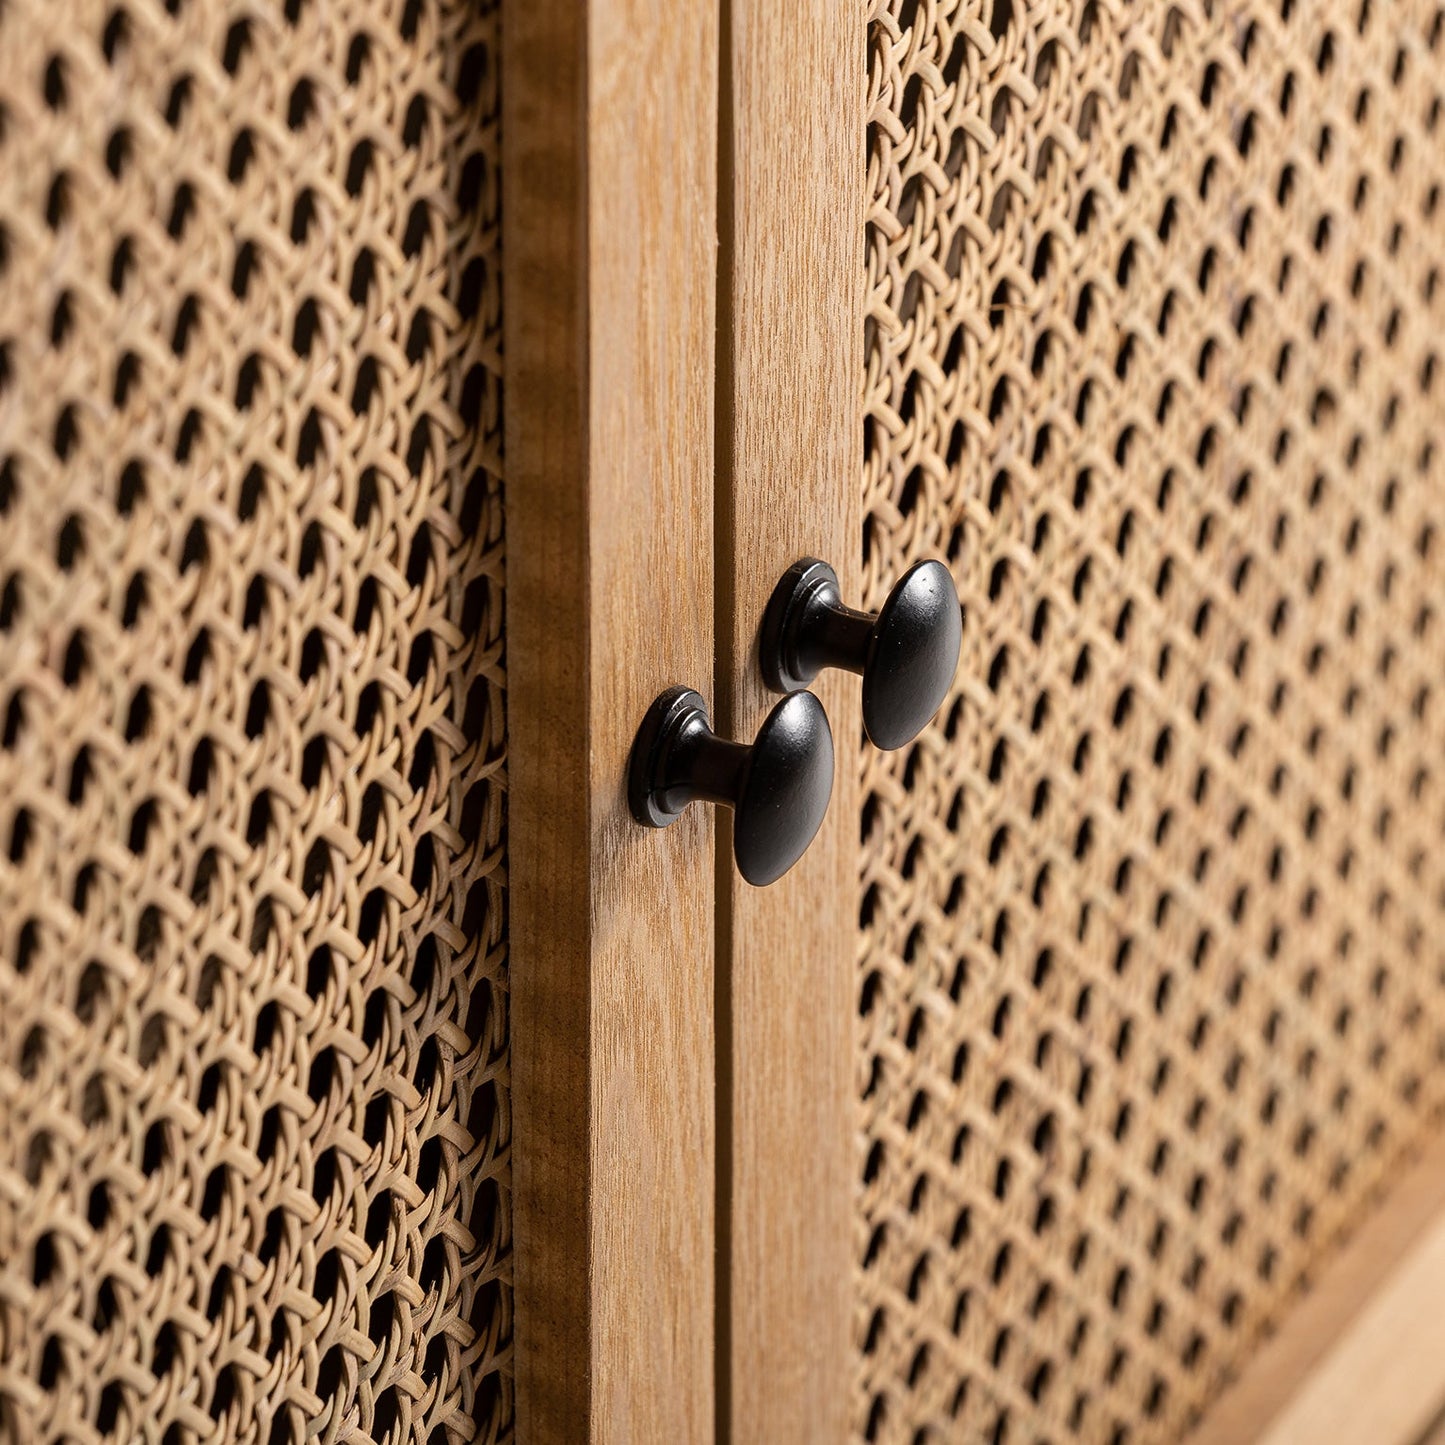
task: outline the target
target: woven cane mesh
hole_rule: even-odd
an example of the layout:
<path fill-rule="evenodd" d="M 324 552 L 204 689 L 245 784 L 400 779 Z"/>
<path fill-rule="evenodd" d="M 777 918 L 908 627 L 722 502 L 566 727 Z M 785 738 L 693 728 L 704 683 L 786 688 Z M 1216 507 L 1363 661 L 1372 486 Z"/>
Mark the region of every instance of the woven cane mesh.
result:
<path fill-rule="evenodd" d="M 440 0 L 6 0 L 0 3 L 0 1436 L 8 1440 L 489 1441 L 508 1433 L 511 1398 L 502 798 L 503 722 L 496 24 L 493 4 Z"/>
<path fill-rule="evenodd" d="M 872 606 L 913 558 L 947 556 L 966 609 L 957 686 L 934 726 L 900 754 L 862 753 L 860 1167 L 857 1435 L 873 1440 L 1176 1440 L 1440 1115 L 1445 1096 L 1445 699 L 1441 699 L 1445 374 L 1445 6 L 1360 0 L 873 0 L 871 11 L 863 562 Z"/>

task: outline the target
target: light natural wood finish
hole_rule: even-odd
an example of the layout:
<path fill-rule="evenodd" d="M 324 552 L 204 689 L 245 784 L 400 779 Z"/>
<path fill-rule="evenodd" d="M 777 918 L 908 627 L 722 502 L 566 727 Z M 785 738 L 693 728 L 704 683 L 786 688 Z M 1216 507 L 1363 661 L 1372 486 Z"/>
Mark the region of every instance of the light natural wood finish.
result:
<path fill-rule="evenodd" d="M 668 683 L 706 683 L 711 673 L 717 9 L 667 0 L 518 0 L 504 8 L 507 201 L 505 205 L 511 810 L 510 861 L 518 1438 L 528 1441 L 703 1441 L 713 1420 L 713 830 L 710 809 L 696 808 L 665 832 L 642 830 L 627 816 L 623 773 L 633 733 L 650 700 Z"/>
<path fill-rule="evenodd" d="M 1323 1440 L 1374 1441 L 1381 1445 L 1412 1445 L 1430 1425 L 1445 1400 L 1445 1344 L 1441 1328 L 1441 1302 L 1445 1295 L 1445 1217 L 1443 1213 L 1405 1258 L 1400 1261 L 1343 1336 L 1304 1383 L 1303 1388 L 1262 1436 L 1262 1445 L 1316 1445 Z"/>
<path fill-rule="evenodd" d="M 771 587 L 788 564 L 809 553 L 836 567 L 847 600 L 857 600 L 861 519 L 861 411 L 864 29 L 862 7 L 818 0 L 783 7 L 763 0 L 733 0 L 724 20 L 721 193 L 723 207 L 719 381 L 719 710 L 732 737 L 751 738 L 776 699 L 760 684 L 756 634 Z M 859 680 L 828 672 L 814 689 L 827 708 L 839 760 L 828 820 L 803 861 L 776 886 L 754 891 L 739 881 L 726 855 L 720 873 L 719 969 L 729 968 L 719 1000 L 720 1210 L 727 1234 L 720 1272 L 720 1440 L 802 1442 L 846 1439 L 851 1355 L 854 1123 L 852 1110 L 857 802 L 854 758 L 860 725 Z"/>
<path fill-rule="evenodd" d="M 1445 1299 L 1445 1137 L 1441 1137 L 1403 1176 L 1368 1221 L 1323 1272 L 1316 1284 L 1239 1380 L 1210 1411 L 1188 1445 L 1236 1445 L 1253 1440 L 1269 1445 L 1317 1445 L 1368 1440 L 1373 1445 L 1413 1445 L 1445 1406 L 1445 1333 L 1441 1301 Z"/>

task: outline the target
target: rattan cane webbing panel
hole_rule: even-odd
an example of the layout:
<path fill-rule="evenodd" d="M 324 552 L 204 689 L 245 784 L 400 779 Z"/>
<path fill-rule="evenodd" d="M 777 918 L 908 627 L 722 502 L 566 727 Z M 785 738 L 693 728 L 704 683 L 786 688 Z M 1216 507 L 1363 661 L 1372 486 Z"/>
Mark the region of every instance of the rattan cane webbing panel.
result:
<path fill-rule="evenodd" d="M 1436 1126 L 1445 1097 L 1445 699 L 1441 698 L 1445 377 L 1445 7 L 1429 3 L 877 0 L 871 5 L 864 561 L 871 605 L 914 557 L 947 555 L 966 607 L 964 652 L 953 698 L 916 745 L 892 757 L 865 748 L 861 870 L 861 1117 L 857 1433 L 877 1440 L 1173 1440 L 1208 1403 L 1389 1173 Z"/>
<path fill-rule="evenodd" d="M 451 0 L 0 0 L 0 1436 L 8 1440 L 487 1441 L 509 1434 L 511 1401 L 504 923 L 497 74 L 495 5 Z"/>

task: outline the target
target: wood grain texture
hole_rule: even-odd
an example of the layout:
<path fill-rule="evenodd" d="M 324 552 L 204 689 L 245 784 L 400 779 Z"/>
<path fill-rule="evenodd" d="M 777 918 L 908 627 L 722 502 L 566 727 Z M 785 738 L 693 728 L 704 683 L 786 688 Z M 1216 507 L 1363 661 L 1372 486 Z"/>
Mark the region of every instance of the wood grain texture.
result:
<path fill-rule="evenodd" d="M 732 0 L 723 22 L 721 194 L 723 202 L 719 379 L 719 713 L 732 737 L 751 739 L 776 698 L 763 689 L 757 664 L 757 629 L 771 588 L 788 564 L 811 553 L 835 566 L 847 600 L 857 601 L 859 572 L 861 417 L 864 23 L 861 7 L 811 0 L 783 7 L 763 0 Z M 802 863 L 768 890 L 750 890 L 723 858 L 719 967 L 729 969 L 720 998 L 719 1083 L 723 1165 L 718 1207 L 726 1220 L 718 1438 L 739 1441 L 839 1441 L 847 1436 L 852 1311 L 851 1236 L 855 1182 L 852 1083 L 858 796 L 853 762 L 860 725 L 859 680 L 827 672 L 814 688 L 828 712 L 839 760 L 829 818 Z"/>
<path fill-rule="evenodd" d="M 1445 1399 L 1445 1340 L 1441 1324 L 1441 1301 L 1445 1294 L 1445 1213 L 1441 1213 L 1424 1236 L 1393 1269 L 1350 1326 L 1263 1435 L 1261 1445 L 1313 1445 L 1324 1440 L 1370 1440 L 1382 1445 L 1413 1445 L 1430 1426 Z"/>
<path fill-rule="evenodd" d="M 1188 1445 L 1240 1445 L 1248 1440 L 1288 1445 L 1333 1441 L 1370 1441 L 1372 1445 L 1413 1445 L 1445 1406 L 1445 1332 L 1440 1301 L 1445 1298 L 1445 1139 L 1442 1135 L 1402 1176 L 1361 1229 L 1329 1264 L 1275 1336 L 1256 1353 L 1247 1372 L 1213 1405 Z"/>
<path fill-rule="evenodd" d="M 640 829 L 627 815 L 623 777 L 632 735 L 652 697 L 673 681 L 706 682 L 712 666 L 712 504 L 716 210 L 717 9 L 661 0 L 519 0 L 504 7 L 506 407 L 511 771 L 510 819 L 518 1437 L 530 1441 L 672 1441 L 705 1439 L 713 1420 L 713 824 L 704 808 L 662 832 Z"/>

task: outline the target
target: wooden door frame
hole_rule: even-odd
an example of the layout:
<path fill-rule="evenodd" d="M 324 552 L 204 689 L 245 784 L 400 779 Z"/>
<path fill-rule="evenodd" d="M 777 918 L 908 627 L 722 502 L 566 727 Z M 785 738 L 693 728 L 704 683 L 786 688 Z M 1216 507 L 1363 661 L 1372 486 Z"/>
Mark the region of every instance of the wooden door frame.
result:
<path fill-rule="evenodd" d="M 722 11 L 717 523 L 718 709 L 733 737 L 751 738 L 777 698 L 763 689 L 756 635 L 771 589 L 789 564 L 811 554 L 836 568 L 845 599 L 856 602 L 861 588 L 866 19 L 864 6 L 831 0 L 724 0 Z M 835 1442 L 848 1438 L 854 1361 L 856 1144 L 855 1057 L 860 701 L 858 678 L 824 672 L 813 686 L 830 718 L 837 760 L 833 795 L 825 824 L 802 861 L 773 887 L 756 891 L 737 879 L 721 835 L 718 882 L 719 1236 L 718 1442 Z"/>
<path fill-rule="evenodd" d="M 658 835 L 627 819 L 620 784 L 633 729 L 653 694 L 674 681 L 716 690 L 715 721 L 735 737 L 751 737 L 771 703 L 757 677 L 755 632 L 771 582 L 800 554 L 826 556 L 855 591 L 859 532 L 857 362 L 862 342 L 863 12 L 817 0 L 779 12 L 758 0 L 673 4 L 671 0 L 507 0 L 503 13 L 504 264 L 510 704 L 510 861 L 518 1434 L 530 1439 L 838 1439 L 845 1430 L 851 1338 L 852 1048 L 856 795 L 852 751 L 859 727 L 856 681 L 827 677 L 820 687 L 839 747 L 830 819 L 801 866 L 769 891 L 743 886 L 705 808 Z M 723 1128 L 714 1187 L 714 1081 Z M 720 39 L 725 131 L 718 133 Z M 724 368 L 714 422 L 714 362 Z M 720 177 L 723 262 L 716 255 Z"/>
<path fill-rule="evenodd" d="M 707 685 L 713 666 L 713 447 L 718 13 L 711 0 L 505 0 L 503 7 L 503 236 L 509 715 L 509 874 L 517 1435 L 525 1441 L 703 1441 L 713 1428 L 714 1196 L 713 994 L 714 839 L 711 809 L 695 808 L 662 833 L 639 828 L 627 814 L 623 775 L 634 730 L 655 694 L 673 682 Z"/>

